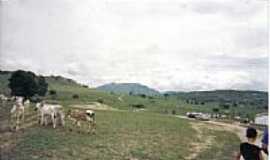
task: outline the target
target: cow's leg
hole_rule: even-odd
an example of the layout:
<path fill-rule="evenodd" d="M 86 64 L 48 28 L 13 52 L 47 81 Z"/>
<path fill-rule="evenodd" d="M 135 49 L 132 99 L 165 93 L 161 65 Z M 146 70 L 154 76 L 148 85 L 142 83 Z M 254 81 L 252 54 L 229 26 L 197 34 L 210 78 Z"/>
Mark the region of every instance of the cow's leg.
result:
<path fill-rule="evenodd" d="M 92 129 L 91 125 L 91 122 L 88 122 L 88 132 L 90 135 L 91 132 L 91 127 Z"/>
<path fill-rule="evenodd" d="M 64 126 L 65 126 L 65 120 L 63 115 L 61 115 L 61 125 Z"/>
<path fill-rule="evenodd" d="M 20 120 L 20 115 L 18 114 L 17 113 L 16 118 L 15 131 L 18 131 L 19 130 Z"/>
<path fill-rule="evenodd" d="M 92 121 L 91 124 L 91 130 L 94 135 L 96 131 L 96 125 L 95 121 Z"/>
<path fill-rule="evenodd" d="M 56 128 L 56 119 L 54 113 L 53 115 L 52 113 L 51 118 L 53 124 L 53 128 Z"/>
<path fill-rule="evenodd" d="M 24 123 L 25 116 L 24 113 L 24 108 L 22 111 L 22 123 Z"/>
<path fill-rule="evenodd" d="M 81 124 L 79 120 L 76 122 L 77 129 L 78 127 L 78 131 L 80 134 L 81 130 Z"/>
<path fill-rule="evenodd" d="M 43 125 L 44 123 L 44 115 L 45 114 L 41 113 L 41 117 L 40 124 Z"/>
<path fill-rule="evenodd" d="M 44 121 L 43 125 L 47 126 L 48 124 L 48 116 L 45 116 L 44 114 Z"/>

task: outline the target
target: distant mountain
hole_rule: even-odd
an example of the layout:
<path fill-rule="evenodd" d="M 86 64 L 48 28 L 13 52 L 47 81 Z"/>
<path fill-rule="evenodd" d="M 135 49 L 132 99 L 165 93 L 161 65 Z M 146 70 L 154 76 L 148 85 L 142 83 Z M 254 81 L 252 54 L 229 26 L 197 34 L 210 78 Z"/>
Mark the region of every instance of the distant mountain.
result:
<path fill-rule="evenodd" d="M 151 96 L 155 95 L 159 95 L 160 93 L 157 91 L 144 85 L 137 83 L 109 83 L 111 84 L 107 84 L 97 87 L 98 91 L 99 90 L 110 92 L 119 93 L 132 94 L 134 95 L 143 94 Z"/>

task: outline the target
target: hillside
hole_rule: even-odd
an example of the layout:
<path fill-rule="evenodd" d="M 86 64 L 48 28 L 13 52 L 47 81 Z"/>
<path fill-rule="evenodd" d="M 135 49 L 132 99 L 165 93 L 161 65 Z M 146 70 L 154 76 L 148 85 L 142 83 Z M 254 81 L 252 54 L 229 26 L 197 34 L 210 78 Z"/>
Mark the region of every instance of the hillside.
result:
<path fill-rule="evenodd" d="M 46 81 L 49 85 L 49 89 L 50 88 L 54 86 L 69 86 L 78 87 L 82 87 L 82 85 L 71 79 L 60 76 L 56 76 L 52 75 L 53 76 L 45 76 Z M 1 71 L 0 69 L 0 94 L 4 94 L 8 95 L 10 92 L 8 85 L 10 76 L 11 76 L 12 72 L 13 71 Z"/>
<path fill-rule="evenodd" d="M 180 98 L 188 101 L 192 101 L 195 103 L 209 103 L 214 102 L 226 104 L 229 103 L 237 105 L 239 104 L 246 105 L 254 105 L 260 107 L 266 107 L 268 104 L 268 92 L 258 91 L 248 91 L 228 90 L 216 90 L 214 91 L 205 91 L 185 92 L 178 92 L 180 93 L 174 92 L 170 92 L 167 94 L 174 96 L 180 97 Z"/>
<path fill-rule="evenodd" d="M 99 90 L 110 92 L 119 93 L 132 94 L 134 95 L 143 94 L 151 96 L 155 95 L 159 95 L 160 93 L 157 91 L 144 85 L 137 83 L 109 83 L 111 84 L 107 84 L 97 87 L 98 91 Z"/>
<path fill-rule="evenodd" d="M 182 115 L 188 112 L 192 111 L 212 113 L 214 109 L 218 108 L 220 113 L 230 115 L 231 117 L 238 115 L 244 118 L 247 117 L 253 119 L 257 113 L 263 113 L 268 111 L 268 92 L 250 91 L 234 91 L 230 90 L 208 91 L 184 92 L 167 92 L 163 94 L 163 96 L 156 91 L 146 86 L 134 83 L 117 84 L 113 83 L 96 88 L 89 88 L 78 83 L 73 80 L 58 76 L 47 76 L 45 80 L 49 83 L 48 94 L 44 99 L 56 101 L 66 106 L 70 106 L 78 104 L 88 104 L 94 102 L 101 102 L 111 107 L 126 110 L 131 110 L 133 106 L 142 106 L 146 111 L 166 114 L 174 112 L 176 114 Z M 6 72 L 2 71 L 0 74 L 0 94 L 9 92 L 7 85 L 11 72 Z M 57 93 L 54 95 L 49 94 L 53 89 Z M 75 96 L 79 98 L 74 98 Z"/>
<path fill-rule="evenodd" d="M 0 69 L 0 94 L 6 94 L 6 95 L 10 93 L 10 91 L 8 87 L 8 83 L 9 83 L 8 79 L 10 78 L 11 74 L 11 72 L 7 71 L 1 71 Z"/>

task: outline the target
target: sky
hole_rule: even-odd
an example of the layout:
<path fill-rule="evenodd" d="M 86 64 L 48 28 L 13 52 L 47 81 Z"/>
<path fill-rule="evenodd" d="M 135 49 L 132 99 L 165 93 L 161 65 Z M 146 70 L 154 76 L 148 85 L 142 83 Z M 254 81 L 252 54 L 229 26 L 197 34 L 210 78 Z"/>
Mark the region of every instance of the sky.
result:
<path fill-rule="evenodd" d="M 19 69 L 30 70 L 38 74 L 49 75 L 61 75 L 94 87 L 112 82 L 121 83 L 140 83 L 161 91 L 185 91 L 227 89 L 254 90 L 268 91 L 268 78 L 269 74 L 268 57 L 269 46 L 268 37 L 268 10 L 269 4 L 268 0 L 144 0 L 30 0 L 0 0 L 0 70 L 15 70 Z"/>

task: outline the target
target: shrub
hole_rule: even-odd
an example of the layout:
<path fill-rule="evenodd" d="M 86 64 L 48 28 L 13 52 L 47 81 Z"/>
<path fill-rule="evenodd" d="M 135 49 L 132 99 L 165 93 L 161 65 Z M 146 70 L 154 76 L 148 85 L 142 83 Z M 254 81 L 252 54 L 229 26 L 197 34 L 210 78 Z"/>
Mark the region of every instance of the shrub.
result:
<path fill-rule="evenodd" d="M 86 85 L 81 86 L 83 87 L 86 88 L 90 88 Z"/>
<path fill-rule="evenodd" d="M 167 93 L 164 94 L 165 99 L 167 99 L 170 95 Z"/>
<path fill-rule="evenodd" d="M 79 95 L 77 94 L 75 94 L 71 97 L 74 99 L 79 99 Z"/>
<path fill-rule="evenodd" d="M 146 98 L 146 95 L 144 94 L 139 94 L 140 97 L 145 98 Z"/>
<path fill-rule="evenodd" d="M 219 109 L 218 108 L 214 108 L 211 110 L 215 113 L 218 113 L 219 111 Z"/>
<path fill-rule="evenodd" d="M 56 90 L 49 90 L 49 95 L 56 95 L 57 94 Z"/>
<path fill-rule="evenodd" d="M 233 107 L 237 107 L 238 105 L 235 101 L 233 104 Z"/>
<path fill-rule="evenodd" d="M 104 100 L 102 98 L 98 98 L 97 101 L 98 102 L 102 104 L 104 103 Z"/>
<path fill-rule="evenodd" d="M 172 114 L 175 115 L 176 115 L 176 110 L 172 110 Z"/>
<path fill-rule="evenodd" d="M 146 108 L 143 104 L 133 104 L 132 107 L 135 108 L 139 109 Z"/>

